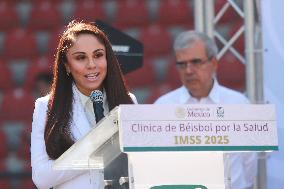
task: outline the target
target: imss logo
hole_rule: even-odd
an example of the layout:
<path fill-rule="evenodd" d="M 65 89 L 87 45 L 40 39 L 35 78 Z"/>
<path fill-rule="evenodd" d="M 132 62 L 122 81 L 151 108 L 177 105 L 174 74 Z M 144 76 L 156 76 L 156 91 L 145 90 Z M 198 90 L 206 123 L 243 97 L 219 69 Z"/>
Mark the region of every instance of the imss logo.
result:
<path fill-rule="evenodd" d="M 216 114 L 217 112 L 217 117 L 219 117 L 223 118 L 224 117 L 224 113 L 225 111 L 223 107 L 217 107 Z"/>

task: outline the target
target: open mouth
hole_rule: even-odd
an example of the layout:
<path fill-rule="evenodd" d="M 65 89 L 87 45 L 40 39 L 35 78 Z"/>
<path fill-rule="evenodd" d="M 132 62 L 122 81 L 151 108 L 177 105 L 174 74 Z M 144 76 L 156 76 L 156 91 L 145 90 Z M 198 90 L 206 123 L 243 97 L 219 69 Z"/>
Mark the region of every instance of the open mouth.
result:
<path fill-rule="evenodd" d="M 95 72 L 97 73 L 91 73 L 84 76 L 90 81 L 94 81 L 98 79 L 99 73 L 100 72 Z"/>

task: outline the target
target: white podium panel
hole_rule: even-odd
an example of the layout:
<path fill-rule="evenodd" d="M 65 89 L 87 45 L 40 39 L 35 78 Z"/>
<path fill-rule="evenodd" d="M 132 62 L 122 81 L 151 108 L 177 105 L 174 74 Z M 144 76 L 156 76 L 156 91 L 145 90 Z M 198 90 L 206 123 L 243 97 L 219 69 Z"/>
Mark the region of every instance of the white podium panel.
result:
<path fill-rule="evenodd" d="M 269 151 L 278 150 L 278 143 L 275 112 L 275 107 L 272 105 L 256 105 L 249 104 L 243 105 L 204 104 L 200 105 L 121 105 L 119 109 L 120 143 L 122 151 L 127 152 L 164 151 Z"/>
<path fill-rule="evenodd" d="M 130 165 L 129 168 L 131 172 L 132 178 L 130 178 L 131 183 L 130 184 L 130 189 L 150 189 L 151 187 L 165 185 L 200 185 L 204 186 L 208 189 L 225 189 L 224 178 L 223 152 L 176 152 L 172 153 L 168 152 L 146 152 L 144 153 L 128 153 L 128 157 Z"/>

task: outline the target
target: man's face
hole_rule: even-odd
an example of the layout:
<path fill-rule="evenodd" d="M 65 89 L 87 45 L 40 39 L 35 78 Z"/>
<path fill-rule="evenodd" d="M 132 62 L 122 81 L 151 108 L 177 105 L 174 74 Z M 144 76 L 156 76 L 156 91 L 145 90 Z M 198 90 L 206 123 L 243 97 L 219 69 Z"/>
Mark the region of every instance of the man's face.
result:
<path fill-rule="evenodd" d="M 210 60 L 208 59 L 204 45 L 202 41 L 195 41 L 191 46 L 180 50 L 176 51 L 177 69 L 181 80 L 184 86 L 189 90 L 191 95 L 196 98 L 200 99 L 200 98 L 208 96 L 209 93 L 212 88 L 213 84 L 213 77 L 217 69 L 217 62 L 215 58 L 213 58 Z"/>

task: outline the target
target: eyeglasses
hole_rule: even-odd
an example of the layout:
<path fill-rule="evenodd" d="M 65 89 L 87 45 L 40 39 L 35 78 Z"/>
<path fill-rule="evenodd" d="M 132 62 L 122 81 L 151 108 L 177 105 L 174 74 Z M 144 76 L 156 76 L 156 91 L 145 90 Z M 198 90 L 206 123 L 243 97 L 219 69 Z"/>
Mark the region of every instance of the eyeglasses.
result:
<path fill-rule="evenodd" d="M 198 68 L 209 61 L 210 59 L 203 60 L 201 59 L 196 58 L 196 59 L 189 60 L 185 61 L 180 61 L 176 62 L 176 65 L 178 69 L 182 69 L 183 70 L 187 68 L 188 64 L 190 64 L 195 67 Z"/>

